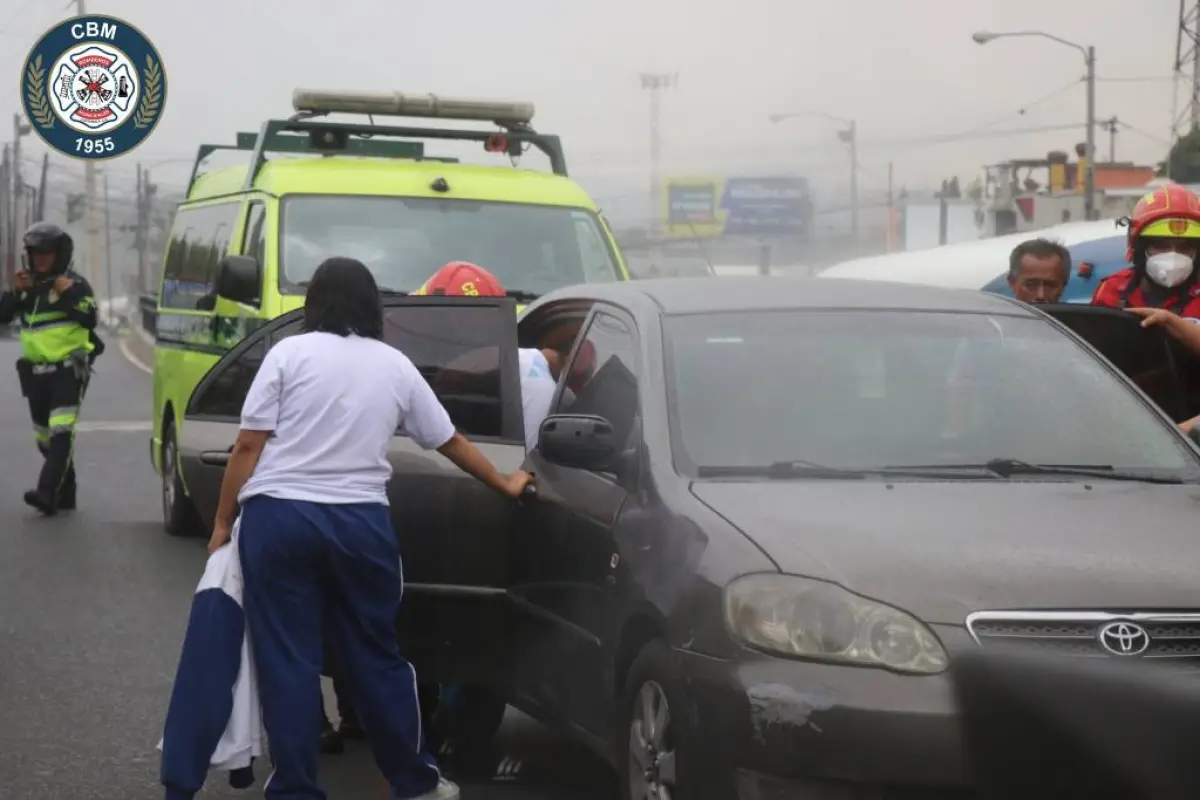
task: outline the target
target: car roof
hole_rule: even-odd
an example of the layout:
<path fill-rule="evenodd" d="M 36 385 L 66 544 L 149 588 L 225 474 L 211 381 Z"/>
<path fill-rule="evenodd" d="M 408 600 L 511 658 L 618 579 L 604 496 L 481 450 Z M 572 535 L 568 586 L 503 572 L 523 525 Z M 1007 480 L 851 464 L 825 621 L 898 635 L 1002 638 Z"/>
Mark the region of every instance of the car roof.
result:
<path fill-rule="evenodd" d="M 1016 245 L 1033 238 L 1048 238 L 1069 247 L 1097 240 L 1106 240 L 1125 234 L 1113 219 L 1064 223 L 1049 228 L 944 245 L 939 247 L 866 257 L 843 262 L 828 268 L 821 273 L 821 277 L 869 280 L 889 280 L 916 284 L 978 289 L 1007 272 L 1010 253 Z"/>
<path fill-rule="evenodd" d="M 582 299 L 611 302 L 631 308 L 649 300 L 665 315 L 737 311 L 796 309 L 801 310 L 835 309 L 840 310 L 898 310 L 1013 314 L 1034 317 L 1033 311 L 1008 299 L 973 290 L 955 289 L 878 281 L 865 281 L 848 279 L 758 276 L 754 277 L 713 277 L 653 279 L 614 283 L 578 285 L 557 290 L 542 297 L 535 305 L 540 306 L 557 300 Z"/>
<path fill-rule="evenodd" d="M 326 158 L 280 158 L 267 161 L 255 179 L 255 190 L 275 195 L 304 194 L 428 197 L 500 202 L 511 202 L 595 209 L 594 203 L 580 186 L 568 178 L 544 172 L 506 167 L 397 159 L 330 157 Z M 186 202 L 198 202 L 242 193 L 249 166 L 243 165 L 214 170 L 198 177 Z M 429 187 L 437 178 L 445 178 L 451 187 L 448 194 L 437 193 Z"/>

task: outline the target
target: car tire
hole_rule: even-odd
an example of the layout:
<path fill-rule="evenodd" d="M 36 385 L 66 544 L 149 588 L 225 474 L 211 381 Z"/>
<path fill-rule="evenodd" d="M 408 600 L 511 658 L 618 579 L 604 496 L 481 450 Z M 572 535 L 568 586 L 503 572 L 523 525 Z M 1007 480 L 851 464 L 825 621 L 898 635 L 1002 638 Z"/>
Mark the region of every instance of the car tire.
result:
<path fill-rule="evenodd" d="M 164 429 L 161 456 L 161 495 L 165 530 L 171 536 L 192 538 L 203 536 L 204 532 L 199 516 L 185 490 L 179 473 L 178 460 L 178 449 L 173 423 L 167 422 Z"/>
<path fill-rule="evenodd" d="M 643 646 L 629 669 L 620 701 L 615 747 L 618 764 L 620 796 L 624 800 L 655 798 L 674 800 L 725 800 L 736 797 L 732 780 L 714 780 L 711 770 L 705 767 L 698 720 L 668 646 L 663 640 L 655 639 Z M 655 711 L 665 723 L 659 730 L 648 730 L 647 719 L 654 719 Z"/>
<path fill-rule="evenodd" d="M 439 705 L 433 716 L 433 725 L 440 740 L 453 742 L 456 748 L 475 749 L 487 746 L 492 742 L 503 723 L 508 704 L 506 700 L 493 689 L 483 686 L 459 686 L 456 692 L 457 696 L 453 704 Z"/>

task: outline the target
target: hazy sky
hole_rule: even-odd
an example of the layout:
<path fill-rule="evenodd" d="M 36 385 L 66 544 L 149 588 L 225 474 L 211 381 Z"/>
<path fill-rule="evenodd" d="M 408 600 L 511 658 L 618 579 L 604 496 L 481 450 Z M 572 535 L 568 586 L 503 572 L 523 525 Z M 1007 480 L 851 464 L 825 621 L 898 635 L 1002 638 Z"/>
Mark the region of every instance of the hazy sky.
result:
<path fill-rule="evenodd" d="M 549 0 L 497 3 L 490 0 L 335 0 L 204 0 L 114 0 L 89 4 L 89 12 L 117 15 L 144 30 L 163 54 L 170 84 L 165 116 L 150 140 L 113 169 L 130 176 L 134 162 L 166 161 L 155 171 L 161 181 L 180 180 L 189 167 L 169 160 L 190 158 L 198 142 L 230 140 L 235 130 L 255 130 L 264 118 L 289 114 L 293 87 L 394 90 L 534 100 L 537 128 L 562 134 L 571 169 L 608 208 L 625 203 L 642 207 L 647 184 L 649 99 L 637 80 L 640 70 L 678 71 L 680 86 L 663 97 L 664 172 L 688 174 L 802 174 L 811 178 L 826 203 L 846 197 L 847 159 L 836 135 L 838 125 L 816 116 L 773 125 L 766 118 L 772 112 L 814 111 L 858 120 L 864 194 L 884 188 L 889 160 L 898 186 L 930 187 L 951 173 L 973 178 L 983 163 L 1035 157 L 1082 142 L 1085 101 L 1080 53 L 1041 39 L 1005 39 L 982 47 L 971 41 L 972 31 L 1041 29 L 1098 49 L 1097 114 L 1130 124 L 1117 137 L 1117 158 L 1142 162 L 1161 161 L 1169 134 L 1177 3 L 1173 0 L 879 0 L 867 2 L 820 0 L 608 0 L 602 3 Z M 7 139 L 23 60 L 34 39 L 68 11 L 63 0 L 0 0 L 0 77 L 0 140 Z M 1073 124 L 1078 130 L 918 145 L 904 140 L 943 134 Z M 1107 156 L 1108 134 L 1099 132 L 1098 152 Z"/>

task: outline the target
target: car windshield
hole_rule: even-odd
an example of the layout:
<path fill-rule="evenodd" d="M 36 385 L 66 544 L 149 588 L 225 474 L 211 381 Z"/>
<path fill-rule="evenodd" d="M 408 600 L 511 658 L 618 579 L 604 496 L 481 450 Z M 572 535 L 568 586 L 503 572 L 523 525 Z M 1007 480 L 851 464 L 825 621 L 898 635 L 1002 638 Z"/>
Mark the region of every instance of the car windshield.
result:
<path fill-rule="evenodd" d="M 403 293 L 415 290 L 440 267 L 451 261 L 469 261 L 490 270 L 508 291 L 539 295 L 567 285 L 619 281 L 619 269 L 596 213 L 584 209 L 507 203 L 396 197 L 292 196 L 283 200 L 279 286 L 283 293 L 302 294 L 318 265 L 329 256 L 357 258 L 370 268 L 381 288 Z"/>
<path fill-rule="evenodd" d="M 779 470 L 778 464 L 798 463 L 845 470 L 911 467 L 982 467 L 997 460 L 1195 477 L 1197 464 L 1184 443 L 1124 382 L 1076 342 L 1043 320 L 1012 316 L 884 311 L 760 311 L 669 316 L 664 322 L 673 440 L 679 469 L 693 475 L 776 465 L 775 476 L 799 475 L 803 470 Z"/>

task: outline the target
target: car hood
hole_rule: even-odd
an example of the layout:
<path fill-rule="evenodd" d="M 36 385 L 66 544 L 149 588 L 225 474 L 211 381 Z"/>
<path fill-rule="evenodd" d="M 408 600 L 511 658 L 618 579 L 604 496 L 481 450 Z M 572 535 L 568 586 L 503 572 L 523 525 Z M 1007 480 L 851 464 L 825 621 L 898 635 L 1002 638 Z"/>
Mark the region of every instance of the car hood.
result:
<path fill-rule="evenodd" d="M 860 594 L 900 607 L 929 622 L 961 625 L 971 611 L 1025 609 L 1183 609 L 1200 607 L 1195 566 L 1200 540 L 1200 487 L 1097 481 L 1093 483 L 1013 482 L 835 482 L 709 482 L 692 484 L 693 495 L 753 539 L 784 572 L 832 581 Z"/>

